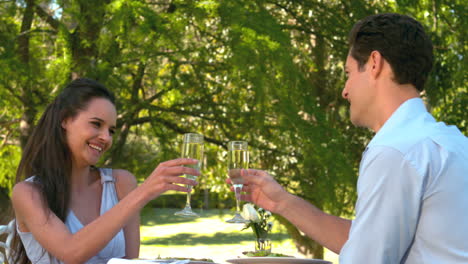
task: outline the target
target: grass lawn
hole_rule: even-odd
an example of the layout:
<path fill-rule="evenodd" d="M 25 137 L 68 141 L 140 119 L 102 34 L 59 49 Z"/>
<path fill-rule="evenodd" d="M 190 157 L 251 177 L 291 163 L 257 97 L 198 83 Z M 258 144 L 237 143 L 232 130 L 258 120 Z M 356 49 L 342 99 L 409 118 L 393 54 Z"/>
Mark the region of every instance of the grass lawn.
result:
<path fill-rule="evenodd" d="M 249 251 L 253 250 L 254 244 L 254 237 L 251 229 L 241 231 L 243 224 L 231 224 L 225 223 L 225 219 L 232 217 L 232 212 L 228 210 L 220 210 L 214 209 L 201 211 L 198 209 L 193 209 L 202 216 L 195 219 L 186 219 L 173 215 L 180 208 L 174 209 L 146 208 L 142 211 L 141 228 L 141 242 L 140 254 L 141 258 L 174 257 L 210 258 L 219 263 L 226 263 L 225 259 L 236 258 L 242 255 L 242 251 Z M 273 252 L 281 253 L 298 257 L 305 257 L 298 253 L 292 241 L 288 236 L 286 230 L 276 223 L 271 236 L 273 247 Z M 338 264 L 338 259 L 336 255 L 326 250 L 325 255 L 325 259 L 331 261 L 335 264 Z"/>

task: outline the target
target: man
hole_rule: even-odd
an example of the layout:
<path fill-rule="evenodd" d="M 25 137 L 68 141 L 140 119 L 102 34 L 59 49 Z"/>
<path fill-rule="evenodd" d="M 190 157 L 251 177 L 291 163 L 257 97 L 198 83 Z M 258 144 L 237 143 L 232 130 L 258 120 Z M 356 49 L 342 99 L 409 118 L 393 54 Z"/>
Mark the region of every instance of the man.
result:
<path fill-rule="evenodd" d="M 353 124 L 373 129 L 376 134 L 365 150 L 360 166 L 357 186 L 358 198 L 355 209 L 356 215 L 352 221 L 327 214 L 300 198 L 288 193 L 265 171 L 251 169 L 242 171 L 242 176 L 246 182 L 244 199 L 283 216 L 316 241 L 340 255 L 340 264 L 361 263 L 468 263 L 468 140 L 457 128 L 436 122 L 428 112 L 419 96 L 432 66 L 433 59 L 431 42 L 420 23 L 407 16 L 396 14 L 381 14 L 365 18 L 354 26 L 349 37 L 350 50 L 346 62 L 347 82 L 341 95 L 350 102 L 350 116 Z"/>

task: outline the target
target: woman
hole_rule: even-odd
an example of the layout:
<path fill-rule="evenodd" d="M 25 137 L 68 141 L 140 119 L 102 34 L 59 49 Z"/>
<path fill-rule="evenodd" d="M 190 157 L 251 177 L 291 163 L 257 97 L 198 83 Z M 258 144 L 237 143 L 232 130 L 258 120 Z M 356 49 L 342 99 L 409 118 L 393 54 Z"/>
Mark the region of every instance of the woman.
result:
<path fill-rule="evenodd" d="M 181 166 L 196 163 L 194 159 L 176 159 L 161 163 L 141 185 L 137 187 L 136 179 L 130 172 L 123 170 L 100 169 L 94 166 L 105 151 L 111 147 L 117 116 L 114 97 L 103 85 L 88 79 L 77 79 L 69 84 L 64 90 L 47 108 L 39 121 L 26 146 L 17 173 L 17 182 L 12 193 L 12 202 L 16 217 L 17 231 L 13 263 L 105 263 L 112 257 L 136 258 L 139 254 L 139 212 L 145 204 L 168 190 L 187 192 L 187 188 L 178 185 L 195 185 L 197 182 L 178 176 L 186 174 L 200 175 L 197 170 Z"/>

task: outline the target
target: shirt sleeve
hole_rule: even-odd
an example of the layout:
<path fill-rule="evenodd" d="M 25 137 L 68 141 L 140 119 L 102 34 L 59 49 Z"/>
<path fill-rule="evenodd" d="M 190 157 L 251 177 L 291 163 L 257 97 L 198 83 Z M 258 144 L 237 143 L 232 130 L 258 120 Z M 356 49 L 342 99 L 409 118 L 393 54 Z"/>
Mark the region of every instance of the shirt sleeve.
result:
<path fill-rule="evenodd" d="M 398 151 L 389 147 L 372 147 L 365 152 L 361 165 L 357 188 L 358 196 L 355 210 L 356 216 L 352 223 L 348 240 L 343 247 L 340 253 L 340 264 L 363 263 L 401 263 L 412 243 L 420 213 L 424 184 L 424 179 L 404 156 Z"/>

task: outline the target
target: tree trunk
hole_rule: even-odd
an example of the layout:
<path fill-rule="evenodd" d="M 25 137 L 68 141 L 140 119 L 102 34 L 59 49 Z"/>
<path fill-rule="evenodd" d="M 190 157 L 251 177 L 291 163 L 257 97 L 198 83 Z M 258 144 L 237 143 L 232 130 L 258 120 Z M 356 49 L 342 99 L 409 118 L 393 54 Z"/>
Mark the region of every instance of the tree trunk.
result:
<path fill-rule="evenodd" d="M 276 216 L 276 218 L 279 222 L 285 226 L 287 230 L 294 242 L 297 248 L 300 253 L 305 255 L 305 256 L 319 259 L 323 259 L 324 256 L 323 251 L 323 247 L 319 244 L 310 238 L 305 235 L 301 234 L 301 233 L 297 228 L 284 218 L 280 216 Z"/>
<path fill-rule="evenodd" d="M 325 69 L 327 54 L 326 48 L 326 44 L 323 36 L 319 35 L 315 35 L 315 45 L 313 49 L 313 53 L 314 61 L 316 64 L 316 68 L 313 75 L 312 74 L 313 79 L 313 83 L 316 88 L 318 98 L 319 98 L 321 106 L 325 106 L 329 103 L 330 99 L 329 100 L 330 92 L 328 91 L 327 78 L 327 72 Z"/>
<path fill-rule="evenodd" d="M 101 1 L 81 0 L 79 1 L 79 9 L 80 17 L 79 24 L 76 31 L 71 36 L 72 55 L 74 64 L 73 65 L 72 74 L 73 78 L 82 77 L 87 77 L 96 78 L 95 71 L 98 55 L 98 49 L 97 45 L 100 31 L 104 23 L 104 18 L 106 6 L 110 1 L 108 0 Z"/>
<path fill-rule="evenodd" d="M 13 217 L 12 212 L 10 199 L 8 195 L 8 191 L 6 188 L 0 187 L 0 225 L 3 225 L 9 222 Z"/>
<path fill-rule="evenodd" d="M 29 63 L 30 63 L 30 53 L 29 49 L 30 45 L 29 38 L 29 32 L 31 28 L 34 15 L 34 0 L 27 0 L 22 22 L 20 34 L 18 38 L 18 50 L 17 50 L 21 63 L 19 70 L 24 73 L 25 77 L 22 86 L 21 95 L 20 95 L 24 111 L 20 123 L 20 143 L 22 148 L 24 148 L 31 133 L 34 127 L 34 120 L 37 112 L 35 104 L 33 99 L 32 88 L 31 71 Z"/>
<path fill-rule="evenodd" d="M 138 115 L 139 111 L 141 110 L 139 106 L 139 92 L 142 87 L 143 78 L 145 74 L 146 65 L 144 63 L 140 63 L 136 72 L 136 74 L 133 74 L 133 82 L 130 101 L 129 108 L 125 116 L 121 119 L 123 123 L 120 129 L 120 132 L 116 138 L 118 138 L 111 151 L 110 156 L 106 164 L 110 165 L 117 164 L 120 160 L 122 156 L 121 154 L 126 143 L 133 122 Z"/>
<path fill-rule="evenodd" d="M 116 139 L 110 151 L 109 157 L 106 162 L 105 164 L 110 166 L 114 166 L 120 162 L 122 157 L 122 152 L 124 147 L 130 131 L 130 127 L 126 121 L 121 127 L 120 129 L 120 133 L 115 137 Z"/>

